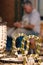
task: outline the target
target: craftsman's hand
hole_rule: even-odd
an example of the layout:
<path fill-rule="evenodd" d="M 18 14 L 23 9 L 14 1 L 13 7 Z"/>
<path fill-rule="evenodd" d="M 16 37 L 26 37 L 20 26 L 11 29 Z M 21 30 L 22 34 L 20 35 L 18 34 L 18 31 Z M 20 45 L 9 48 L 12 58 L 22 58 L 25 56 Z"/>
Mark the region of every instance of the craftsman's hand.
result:
<path fill-rule="evenodd" d="M 22 28 L 21 27 L 22 24 L 20 22 L 16 22 L 15 24 L 14 22 L 14 26 L 18 28 Z"/>

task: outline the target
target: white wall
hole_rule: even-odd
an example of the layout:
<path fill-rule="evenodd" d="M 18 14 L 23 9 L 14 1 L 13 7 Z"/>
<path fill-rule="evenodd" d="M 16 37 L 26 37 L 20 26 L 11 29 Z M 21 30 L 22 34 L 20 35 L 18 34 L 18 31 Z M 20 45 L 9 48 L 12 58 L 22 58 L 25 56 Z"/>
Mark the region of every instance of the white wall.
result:
<path fill-rule="evenodd" d="M 34 8 L 35 7 L 38 11 L 38 0 L 29 0 L 32 2 Z"/>
<path fill-rule="evenodd" d="M 40 9 L 40 13 L 42 17 L 43 15 L 43 0 L 40 0 L 40 6 L 39 4 Z"/>
<path fill-rule="evenodd" d="M 38 0 L 36 0 L 36 8 L 38 11 Z"/>

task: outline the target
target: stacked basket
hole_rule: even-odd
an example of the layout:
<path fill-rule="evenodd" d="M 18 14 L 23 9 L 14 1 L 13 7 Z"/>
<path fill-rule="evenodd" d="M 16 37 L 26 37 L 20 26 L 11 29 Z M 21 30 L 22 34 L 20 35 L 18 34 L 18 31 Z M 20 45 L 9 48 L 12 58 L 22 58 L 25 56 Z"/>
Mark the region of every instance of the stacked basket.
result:
<path fill-rule="evenodd" d="M 4 55 L 3 54 L 6 48 L 6 44 L 7 36 L 7 29 L 6 25 L 0 25 L 0 57 Z"/>

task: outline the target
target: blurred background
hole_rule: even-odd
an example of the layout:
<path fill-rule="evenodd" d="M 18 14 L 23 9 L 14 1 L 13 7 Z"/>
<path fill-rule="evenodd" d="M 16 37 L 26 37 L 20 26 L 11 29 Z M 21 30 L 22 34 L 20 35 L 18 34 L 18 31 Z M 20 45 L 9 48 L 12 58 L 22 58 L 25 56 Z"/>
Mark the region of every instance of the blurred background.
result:
<path fill-rule="evenodd" d="M 19 21 L 20 21 L 22 17 L 24 12 L 22 6 L 22 4 L 24 0 L 0 0 L 0 17 L 4 18 L 3 19 L 3 21 L 7 21 L 8 23 L 6 24 L 10 27 L 12 27 L 14 22 Z M 37 9 L 39 11 L 41 19 L 41 27 L 40 27 L 42 31 L 43 29 L 43 0 L 29 0 L 32 1 L 33 5 L 33 7 Z"/>
<path fill-rule="evenodd" d="M 9 31 L 12 27 L 13 29 L 13 26 L 14 22 L 19 21 L 21 21 L 22 17 L 24 13 L 24 11 L 22 5 L 22 3 L 26 0 L 0 0 L 0 17 L 2 17 L 3 22 L 7 22 L 8 29 Z M 40 14 L 41 21 L 40 19 L 41 22 L 40 25 L 40 33 L 42 36 L 42 41 L 43 39 L 43 0 L 29 0 L 33 3 L 33 7 L 37 10 L 38 10 L 38 11 Z M 41 53 L 42 52 L 43 55 L 43 48 L 42 49 Z M 43 46 L 43 44 L 42 42 L 42 48 Z M 8 40 L 9 42 L 9 37 Z M 10 30 L 10 32 L 11 32 L 11 31 Z M 11 40 L 12 40 L 12 39 L 11 38 Z M 12 41 L 11 42 L 12 44 Z M 9 44 L 8 43 L 8 45 L 9 45 Z"/>

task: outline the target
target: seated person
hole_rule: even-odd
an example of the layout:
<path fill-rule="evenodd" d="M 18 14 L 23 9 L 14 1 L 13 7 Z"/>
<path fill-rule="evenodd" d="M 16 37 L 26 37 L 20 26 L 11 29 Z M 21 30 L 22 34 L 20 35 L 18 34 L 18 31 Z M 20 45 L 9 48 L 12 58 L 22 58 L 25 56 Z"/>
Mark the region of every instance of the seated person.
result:
<path fill-rule="evenodd" d="M 22 20 L 23 21 L 14 23 L 14 28 L 13 28 L 8 31 L 8 36 L 14 37 L 13 36 L 15 35 L 13 34 L 20 33 L 24 33 L 28 35 L 32 34 L 36 35 L 34 34 L 38 35 L 40 32 L 40 16 L 37 10 L 33 8 L 33 6 L 31 2 L 29 1 L 25 1 L 23 4 L 23 6 L 25 13 L 23 17 L 22 16 Z M 15 29 L 16 26 L 17 29 Z"/>

